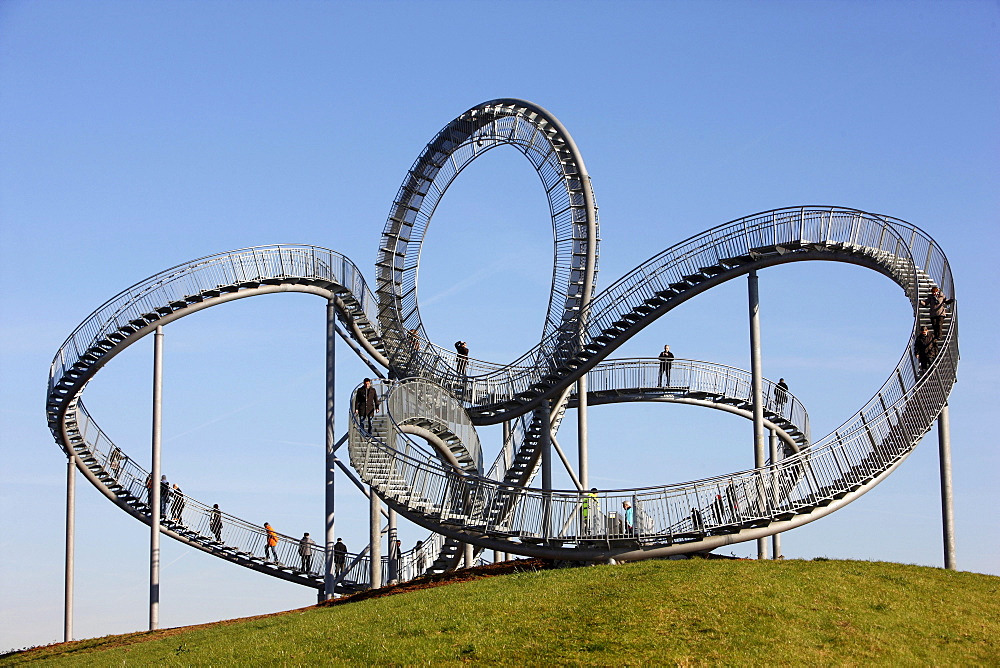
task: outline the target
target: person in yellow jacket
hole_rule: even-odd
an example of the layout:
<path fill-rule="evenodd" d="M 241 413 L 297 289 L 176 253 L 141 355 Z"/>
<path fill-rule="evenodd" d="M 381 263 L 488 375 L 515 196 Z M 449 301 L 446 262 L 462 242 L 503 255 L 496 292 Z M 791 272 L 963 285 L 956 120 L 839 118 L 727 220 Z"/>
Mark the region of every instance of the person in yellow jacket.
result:
<path fill-rule="evenodd" d="M 589 492 L 584 494 L 581 506 L 581 512 L 583 531 L 587 534 L 596 532 L 596 516 L 598 508 L 598 503 L 597 488 L 592 488 Z"/>
<path fill-rule="evenodd" d="M 277 532 L 273 529 L 269 523 L 265 522 L 263 525 L 266 533 L 265 558 L 266 561 L 272 561 L 280 564 L 277 557 L 276 550 L 279 541 Z"/>

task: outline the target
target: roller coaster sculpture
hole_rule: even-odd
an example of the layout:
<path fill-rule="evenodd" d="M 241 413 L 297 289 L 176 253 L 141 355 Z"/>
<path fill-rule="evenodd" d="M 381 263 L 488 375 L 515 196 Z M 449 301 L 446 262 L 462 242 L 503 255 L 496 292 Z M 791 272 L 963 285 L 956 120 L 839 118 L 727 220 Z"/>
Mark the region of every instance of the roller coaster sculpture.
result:
<path fill-rule="evenodd" d="M 931 320 L 925 301 L 934 286 L 954 298 L 952 273 L 944 253 L 926 233 L 903 220 L 842 207 L 802 206 L 763 212 L 725 223 L 665 249 L 597 294 L 598 220 L 590 179 L 578 149 L 563 126 L 546 110 L 519 99 L 498 99 L 475 106 L 453 120 L 434 137 L 409 170 L 393 204 L 379 247 L 374 292 L 351 260 L 323 247 L 282 245 L 256 247 L 209 256 L 168 269 L 125 290 L 94 311 L 61 345 L 50 368 L 46 409 L 53 438 L 100 491 L 133 517 L 150 525 L 149 473 L 113 443 L 86 409 L 81 396 L 88 382 L 110 359 L 158 327 L 201 310 L 242 298 L 277 292 L 305 292 L 330 300 L 347 335 L 394 379 L 375 382 L 384 404 L 369 433 L 352 418 L 346 438 L 353 467 L 362 481 L 396 512 L 432 532 L 421 555 L 410 550 L 383 567 L 384 581 L 455 567 L 462 543 L 514 554 L 578 561 L 633 560 L 702 551 L 775 534 L 810 522 L 843 507 L 882 481 L 906 458 L 939 416 L 955 381 L 958 358 L 957 302 L 950 303 L 934 359 L 922 365 L 915 352 L 919 329 Z M 676 360 L 664 385 L 657 360 L 610 360 L 609 355 L 632 336 L 685 301 L 721 283 L 759 269 L 797 261 L 839 261 L 874 269 L 900 285 L 913 310 L 913 328 L 896 367 L 875 395 L 828 436 L 811 441 L 806 410 L 794 396 L 780 397 L 767 380 L 762 395 L 765 424 L 781 439 L 780 456 L 758 468 L 658 487 L 590 492 L 581 487 L 567 491 L 531 486 L 566 410 L 579 406 L 578 381 L 584 378 L 587 404 L 668 399 L 752 416 L 751 373 L 707 362 Z M 460 172 L 483 153 L 506 144 L 523 153 L 539 174 L 549 203 L 555 247 L 552 289 L 540 342 L 509 365 L 464 358 L 429 341 L 417 305 L 417 275 L 421 245 L 437 204 Z M 297 538 L 280 535 L 277 560 L 264 560 L 262 528 L 187 497 L 182 511 L 161 519 L 161 533 L 232 562 L 320 590 L 324 585 L 324 545 L 308 564 L 299 559 Z M 350 591 L 369 582 L 366 552 L 348 555 L 349 565 L 337 578 L 337 591 Z M 487 469 L 475 426 L 507 423 L 502 449 Z M 615 512 L 625 500 L 634 508 L 631 527 Z"/>

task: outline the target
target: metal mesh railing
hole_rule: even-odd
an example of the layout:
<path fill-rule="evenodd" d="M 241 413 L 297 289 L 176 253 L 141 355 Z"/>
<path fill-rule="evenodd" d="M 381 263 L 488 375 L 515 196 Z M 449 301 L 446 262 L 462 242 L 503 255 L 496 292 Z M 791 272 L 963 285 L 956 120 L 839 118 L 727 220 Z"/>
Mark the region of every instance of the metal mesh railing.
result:
<path fill-rule="evenodd" d="M 910 344 L 889 379 L 866 405 L 834 432 L 809 447 L 767 467 L 692 482 L 644 489 L 608 491 L 591 498 L 580 492 L 548 491 L 510 486 L 488 478 L 458 475 L 431 459 L 404 454 L 377 437 L 360 435 L 351 441 L 352 461 L 356 458 L 366 481 L 431 517 L 455 521 L 469 529 L 497 536 L 585 541 L 633 538 L 671 541 L 720 531 L 729 532 L 781 516 L 803 512 L 844 496 L 877 479 L 908 454 L 936 419 L 954 382 L 958 357 L 957 334 L 957 307 L 953 305 L 939 351 L 929 368 L 921 371 Z M 833 244 L 850 244 L 850 251 L 863 253 L 905 288 L 916 312 L 923 294 L 919 277 L 944 286 L 953 286 L 946 258 L 934 242 L 916 228 L 855 212 L 846 220 L 832 214 L 807 221 L 804 208 L 797 220 L 770 215 L 766 235 L 760 225 L 750 237 L 760 244 L 792 243 L 783 232 L 795 229 L 798 242 L 811 237 L 827 249 Z M 624 501 L 630 502 L 634 513 L 633 526 L 615 522 Z M 910 249 L 920 251 L 924 266 L 918 268 Z M 730 256 L 729 251 L 718 254 L 717 261 Z"/>
<path fill-rule="evenodd" d="M 623 318 L 647 301 L 678 292 L 676 286 L 688 285 L 687 277 L 698 275 L 701 271 L 738 258 L 752 258 L 761 249 L 773 249 L 777 244 L 793 248 L 811 244 L 825 249 L 864 254 L 874 264 L 883 263 L 888 274 L 905 288 L 913 302 L 917 268 L 922 270 L 948 294 L 952 294 L 952 280 L 942 253 L 924 233 L 903 221 L 838 207 L 802 207 L 769 211 L 733 221 L 686 240 L 651 258 L 595 297 L 579 318 L 583 320 L 582 338 L 567 337 L 566 333 L 579 331 L 578 318 L 563 324 L 562 331 L 549 334 L 537 346 L 509 365 L 499 365 L 471 358 L 460 366 L 457 352 L 425 342 L 410 354 L 417 362 L 409 370 L 437 380 L 446 386 L 463 386 L 463 401 L 475 410 L 489 405 L 495 411 L 489 419 L 496 422 L 524 411 L 503 406 L 519 397 L 536 397 L 545 392 L 543 380 L 550 373 L 565 378 L 574 374 L 562 364 L 608 331 L 618 341 L 628 328 L 621 325 Z"/>
<path fill-rule="evenodd" d="M 57 352 L 50 368 L 49 387 L 50 393 L 57 383 L 66 376 L 67 370 L 111 334 L 142 320 L 145 314 L 170 313 L 172 303 L 194 303 L 209 291 L 237 289 L 242 285 L 257 285 L 271 280 L 292 281 L 296 279 L 328 283 L 350 295 L 360 315 L 372 323 L 376 322 L 376 303 L 361 272 L 349 259 L 331 250 L 306 245 L 275 245 L 256 247 L 209 256 L 165 270 L 134 285 L 113 297 L 87 317 L 70 335 Z"/>

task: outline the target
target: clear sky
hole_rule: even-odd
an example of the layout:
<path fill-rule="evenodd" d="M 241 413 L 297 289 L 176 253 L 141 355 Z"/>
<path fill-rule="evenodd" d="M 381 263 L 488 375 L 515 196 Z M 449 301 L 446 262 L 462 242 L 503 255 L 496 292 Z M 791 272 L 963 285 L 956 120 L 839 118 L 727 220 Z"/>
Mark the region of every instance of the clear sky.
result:
<path fill-rule="evenodd" d="M 0 513 L 0 650 L 61 640 L 65 459 L 45 427 L 44 394 L 49 361 L 65 337 L 102 302 L 144 277 L 200 256 L 259 244 L 309 243 L 343 252 L 373 277 L 377 244 L 392 200 L 408 166 L 439 128 L 478 102 L 500 97 L 526 98 L 552 111 L 574 136 L 592 176 L 601 218 L 600 288 L 672 243 L 737 217 L 786 205 L 831 204 L 888 214 L 918 224 L 942 245 L 953 266 L 961 309 L 961 368 L 951 407 L 959 568 L 1000 575 L 1000 527 L 995 496 L 1000 477 L 995 415 L 998 313 L 993 248 L 1000 246 L 1000 11 L 996 2 L 133 2 L 0 1 Z M 292 535 L 322 532 L 324 302 L 306 294 L 247 299 L 188 317 L 166 328 L 164 472 L 190 496 Z M 513 149 L 493 151 L 464 172 L 439 206 L 423 253 L 419 292 L 426 325 L 437 343 L 467 339 L 474 357 L 510 362 L 538 340 L 551 278 L 552 239 L 542 189 L 529 164 Z M 831 263 L 800 263 L 760 272 L 764 375 L 785 378 L 810 411 L 815 438 L 834 429 L 877 390 L 904 351 L 913 316 L 899 288 L 873 271 Z M 752 464 L 752 425 L 734 416 L 689 407 L 633 404 L 591 409 L 591 478 L 600 487 L 664 484 L 745 469 Z M 941 566 L 937 447 L 933 433 L 893 475 L 857 503 L 783 536 L 786 557 L 874 559 Z M 76 636 L 89 637 L 146 628 L 148 531 L 79 478 L 77 507 Z M 315 592 L 228 564 L 165 538 L 160 622 L 167 627 L 310 605 Z M 653 356 L 668 342 L 678 356 L 749 368 L 745 281 L 740 278 L 683 305 L 619 349 L 619 357 Z M 114 360 L 90 383 L 85 400 L 100 424 L 128 454 L 148 462 L 152 341 L 145 340 Z M 337 526 L 352 550 L 365 544 L 365 503 L 339 478 Z M 340 345 L 337 389 L 341 406 L 366 370 Z M 499 447 L 496 427 L 481 431 L 489 460 Z M 401 536 L 408 547 L 426 532 L 407 525 Z M 574 443 L 571 415 L 558 440 Z"/>

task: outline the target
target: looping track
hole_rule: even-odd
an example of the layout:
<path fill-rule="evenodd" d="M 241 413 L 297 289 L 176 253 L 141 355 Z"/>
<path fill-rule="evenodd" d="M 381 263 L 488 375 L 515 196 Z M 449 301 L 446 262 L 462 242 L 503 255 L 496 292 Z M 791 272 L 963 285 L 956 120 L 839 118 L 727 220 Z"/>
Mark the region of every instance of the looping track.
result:
<path fill-rule="evenodd" d="M 380 385 L 389 409 L 369 435 L 352 422 L 347 443 L 360 478 L 401 514 L 436 533 L 430 547 L 439 569 L 455 563 L 459 541 L 514 553 L 578 560 L 645 558 L 714 548 L 779 532 L 817 519 L 849 503 L 889 475 L 913 449 L 937 418 L 955 381 L 958 358 L 957 301 L 945 315 L 936 357 L 923 369 L 914 353 L 917 333 L 930 317 L 922 303 L 935 285 L 954 298 L 952 273 L 944 253 L 926 233 L 901 220 L 847 208 L 808 206 L 770 210 L 725 223 L 664 250 L 595 296 L 598 221 L 589 177 L 570 134 L 547 111 L 521 100 L 495 100 L 470 109 L 441 130 L 411 167 L 393 205 L 380 245 L 374 294 L 356 265 L 336 252 L 312 246 L 267 246 L 212 255 L 166 270 L 123 291 L 93 312 L 60 347 L 50 369 L 46 411 L 53 438 L 68 453 L 78 455 L 86 477 L 122 509 L 149 524 L 144 471 L 101 431 L 80 400 L 87 383 L 110 359 L 162 324 L 232 300 L 275 292 L 305 292 L 333 301 L 348 334 L 400 381 Z M 658 400 L 697 404 L 748 415 L 747 373 L 708 363 L 676 360 L 674 372 L 684 381 L 664 388 L 654 381 L 656 361 L 608 360 L 611 353 L 643 328 L 697 294 L 751 271 L 797 261 L 839 261 L 871 268 L 899 284 L 913 311 L 913 326 L 898 363 L 879 391 L 832 433 L 811 442 L 807 415 L 796 399 L 765 406 L 765 415 L 784 440 L 783 457 L 763 468 L 651 488 L 603 491 L 595 499 L 578 492 L 529 488 L 538 466 L 545 415 L 554 434 L 566 409 L 575 406 L 574 382 L 588 373 L 590 403 Z M 484 152 L 507 143 L 525 154 L 543 180 L 553 224 L 555 261 L 552 293 L 540 343 L 508 366 L 472 359 L 461 367 L 454 353 L 427 341 L 419 313 L 416 290 L 420 246 L 438 201 L 462 169 Z M 249 568 L 309 586 L 322 586 L 322 548 L 312 565 L 298 563 L 294 538 L 281 537 L 282 564 L 262 560 L 259 527 L 227 514 L 223 536 L 215 535 L 208 506 L 189 498 L 180 518 L 165 520 L 162 530 L 176 539 Z M 515 420 L 511 438 L 487 471 L 474 426 Z M 635 508 L 635 527 L 627 528 L 611 514 L 626 500 Z M 348 580 L 362 581 L 365 556 L 353 555 Z M 412 554 L 406 554 L 402 572 L 416 575 Z"/>

